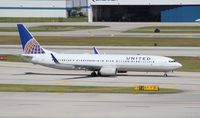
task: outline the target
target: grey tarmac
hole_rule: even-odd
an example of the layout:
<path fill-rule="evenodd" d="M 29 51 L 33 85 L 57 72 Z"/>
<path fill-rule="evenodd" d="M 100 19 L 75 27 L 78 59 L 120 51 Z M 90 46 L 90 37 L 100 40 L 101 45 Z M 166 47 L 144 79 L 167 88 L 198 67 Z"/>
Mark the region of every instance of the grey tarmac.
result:
<path fill-rule="evenodd" d="M 133 23 L 127 22 L 123 23 L 115 22 L 96 22 L 92 23 L 82 22 L 76 22 L 58 23 L 59 22 L 50 23 L 46 22 L 48 23 L 23 23 L 28 27 L 32 26 L 51 25 L 66 25 L 71 26 L 69 25 L 78 26 L 110 26 L 106 28 L 97 29 L 81 30 L 74 31 L 54 32 L 33 32 L 32 34 L 35 36 L 57 36 L 76 37 L 158 37 L 185 38 L 199 38 L 200 36 L 200 34 L 188 33 L 189 34 L 177 33 L 172 33 L 174 34 L 168 33 L 122 33 L 125 31 L 136 28 L 150 26 L 195 26 L 200 26 L 200 23 L 194 22 L 196 23 L 160 23 L 156 22 L 152 23 L 151 22 L 147 23 L 137 22 L 139 23 Z M 18 32 L 0 32 L 0 35 L 7 36 L 18 36 Z M 0 27 L 16 27 L 17 23 L 0 23 Z"/>
<path fill-rule="evenodd" d="M 200 47 L 148 47 L 136 46 L 132 47 L 124 46 L 97 46 L 98 49 L 101 53 L 106 54 L 122 54 L 133 55 L 138 54 L 152 55 L 171 56 L 191 56 L 195 57 L 200 56 Z M 60 53 L 68 53 L 79 54 L 94 53 L 93 51 L 93 47 L 91 46 L 42 46 L 46 49 Z M 23 53 L 21 45 L 0 45 L 0 54 L 14 54 L 18 55 Z"/>
<path fill-rule="evenodd" d="M 24 93 L 0 92 L 0 118 L 103 118 L 107 117 L 112 118 L 148 118 L 199 118 L 200 114 L 200 72 L 177 72 L 169 73 L 169 77 L 162 77 L 163 73 L 159 73 L 131 72 L 114 77 L 98 77 L 92 78 L 87 76 L 91 73 L 90 72 L 80 71 L 57 70 L 44 67 L 27 63 L 0 62 L 0 84 L 29 84 L 52 85 L 69 85 L 92 86 L 129 86 L 131 87 L 137 85 L 158 85 L 165 88 L 172 88 L 184 90 L 184 92 L 175 94 L 147 95 L 149 94 L 112 94 L 90 93 Z M 36 32 L 32 35 L 43 36 L 78 36 L 83 37 L 104 36 L 138 37 L 186 37 L 199 38 L 200 34 L 154 34 L 120 33 L 132 28 L 136 28 L 146 26 L 159 26 L 163 25 L 192 26 L 200 25 L 200 23 L 26 23 L 27 26 L 52 25 L 105 25 L 110 27 L 101 29 L 91 30 L 86 30 L 63 32 Z M 113 47 L 98 47 L 101 52 L 111 54 L 150 54 L 168 56 L 200 56 L 199 47 L 158 47 L 122 47 L 120 50 Z M 61 46 L 55 47 L 47 46 L 48 49 L 58 52 L 71 53 L 92 53 L 92 47 L 59 47 Z M 20 54 L 22 51 L 20 46 L 0 46 L 0 53 L 7 54 Z M 15 27 L 17 23 L 0 23 L 0 27 Z M 0 35 L 11 35 L 18 36 L 18 32 L 3 32 L 5 33 L 0 33 Z"/>
<path fill-rule="evenodd" d="M 200 114 L 200 107 L 199 98 L 200 100 L 199 94 L 195 94 L 189 95 L 190 94 L 154 95 L 145 95 L 123 94 L 100 94 L 90 93 L 92 94 L 84 93 L 0 93 L 0 117 L 3 118 L 108 118 L 123 118 L 121 117 L 130 118 L 136 117 L 139 118 L 185 118 L 199 118 Z"/>
<path fill-rule="evenodd" d="M 169 73 L 169 77 L 163 77 L 161 73 L 147 73 L 131 72 L 115 77 L 98 77 L 92 78 L 87 76 L 90 72 L 80 71 L 57 70 L 27 63 L 0 62 L 0 84 L 28 84 L 63 85 L 97 86 L 122 86 L 149 85 L 158 85 L 165 88 L 175 88 L 184 90 L 184 92 L 175 94 L 147 95 L 149 94 L 112 94 L 90 93 L 16 93 L 0 92 L 0 118 L 71 118 L 103 118 L 107 117 L 112 118 L 121 118 L 123 117 L 130 118 L 134 117 L 145 118 L 199 118 L 200 114 L 200 73 L 196 72 L 177 72 Z"/>

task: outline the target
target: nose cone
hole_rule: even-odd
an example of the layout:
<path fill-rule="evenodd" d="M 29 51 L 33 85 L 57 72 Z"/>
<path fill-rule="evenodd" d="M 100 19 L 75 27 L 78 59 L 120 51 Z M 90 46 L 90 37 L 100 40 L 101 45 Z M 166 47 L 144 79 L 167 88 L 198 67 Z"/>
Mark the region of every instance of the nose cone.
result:
<path fill-rule="evenodd" d="M 177 62 L 176 65 L 177 69 L 181 68 L 182 66 L 182 64 Z"/>

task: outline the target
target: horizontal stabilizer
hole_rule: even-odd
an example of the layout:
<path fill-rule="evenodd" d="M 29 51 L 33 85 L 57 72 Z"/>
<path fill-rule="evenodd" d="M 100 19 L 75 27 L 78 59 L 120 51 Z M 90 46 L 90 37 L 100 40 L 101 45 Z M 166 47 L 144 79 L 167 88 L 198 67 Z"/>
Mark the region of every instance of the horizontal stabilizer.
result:
<path fill-rule="evenodd" d="M 53 61 L 57 64 L 61 64 L 59 62 L 53 54 L 51 52 L 51 54 Z"/>

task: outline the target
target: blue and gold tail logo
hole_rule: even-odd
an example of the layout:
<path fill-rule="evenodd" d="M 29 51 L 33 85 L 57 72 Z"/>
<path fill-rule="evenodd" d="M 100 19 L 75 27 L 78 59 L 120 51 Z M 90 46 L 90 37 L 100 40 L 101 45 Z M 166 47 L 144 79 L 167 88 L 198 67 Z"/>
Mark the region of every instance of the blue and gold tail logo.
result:
<path fill-rule="evenodd" d="M 19 24 L 17 25 L 21 41 L 22 47 L 24 51 L 25 54 L 44 54 L 45 52 L 44 50 L 40 45 L 35 39 L 25 26 L 23 24 Z"/>
<path fill-rule="evenodd" d="M 33 38 L 34 39 L 29 40 L 26 44 L 24 48 L 24 53 L 27 54 L 44 54 L 45 53 L 43 49 L 42 47 L 41 49 L 41 47 L 37 41 Z"/>

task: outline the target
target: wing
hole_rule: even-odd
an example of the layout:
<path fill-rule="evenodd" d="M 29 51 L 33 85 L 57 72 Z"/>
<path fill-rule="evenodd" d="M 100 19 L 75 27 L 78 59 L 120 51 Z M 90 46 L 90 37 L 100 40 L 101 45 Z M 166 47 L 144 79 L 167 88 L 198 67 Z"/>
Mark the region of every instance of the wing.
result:
<path fill-rule="evenodd" d="M 84 70 L 97 71 L 101 69 L 101 66 L 98 66 L 94 65 L 96 66 L 92 65 L 86 65 L 72 64 L 61 64 L 51 52 L 51 56 L 55 64 L 57 64 L 64 68 L 67 67 L 65 68 L 70 67 L 76 69 Z"/>
<path fill-rule="evenodd" d="M 92 71 L 97 71 L 101 69 L 101 66 L 97 66 L 87 65 L 73 65 L 75 69 L 89 70 Z"/>

